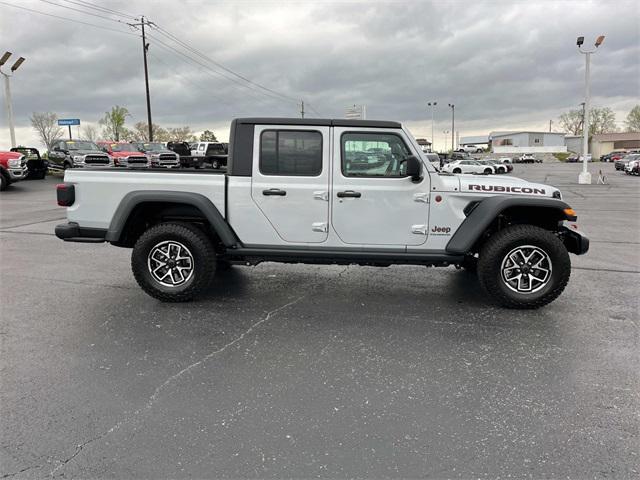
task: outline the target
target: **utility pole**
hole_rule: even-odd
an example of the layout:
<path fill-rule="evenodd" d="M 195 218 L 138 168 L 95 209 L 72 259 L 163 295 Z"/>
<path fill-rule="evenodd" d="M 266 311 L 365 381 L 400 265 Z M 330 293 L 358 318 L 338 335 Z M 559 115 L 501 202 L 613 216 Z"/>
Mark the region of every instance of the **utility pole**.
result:
<path fill-rule="evenodd" d="M 553 131 L 552 130 L 552 124 L 553 122 L 550 118 L 549 123 L 549 132 Z"/>
<path fill-rule="evenodd" d="M 153 132 L 150 99 L 148 71 L 147 54 L 149 45 L 146 41 L 145 30 L 145 24 L 151 26 L 156 26 L 153 22 L 148 21 L 144 16 L 141 16 L 140 23 L 127 24 L 133 27 L 141 26 L 142 34 L 143 57 L 144 67 L 146 98 L 148 125 L 148 133 L 149 141 L 153 142 Z"/>
<path fill-rule="evenodd" d="M 24 57 L 20 57 L 13 65 L 10 70 L 11 74 L 4 73 L 0 69 L 0 73 L 4 76 L 5 90 L 5 101 L 9 126 L 10 132 L 11 146 L 13 149 L 16 145 L 14 123 L 13 118 L 12 101 L 10 87 L 10 77 L 20 66 L 25 61 Z M 12 54 L 7 50 L 0 59 L 0 67 L 3 66 Z"/>
<path fill-rule="evenodd" d="M 451 133 L 452 149 L 452 153 L 455 149 L 454 139 L 455 125 L 455 105 L 453 104 L 448 104 L 452 111 L 452 124 Z"/>
<path fill-rule="evenodd" d="M 435 107 L 438 103 L 434 101 L 432 102 L 428 102 L 427 106 L 431 107 L 432 118 L 431 127 L 431 143 L 432 141 L 431 150 L 432 152 L 435 151 L 435 147 L 434 126 L 434 113 Z"/>
<path fill-rule="evenodd" d="M 301 118 L 304 118 L 305 113 L 304 108 L 304 100 L 301 100 Z"/>
<path fill-rule="evenodd" d="M 604 42 L 604 35 L 600 35 L 596 40 L 594 49 L 589 51 L 583 51 L 582 46 L 584 42 L 584 36 L 577 37 L 577 45 L 580 52 L 585 55 L 585 97 L 583 119 L 583 167 L 582 171 L 579 175 L 578 182 L 580 184 L 591 184 L 591 175 L 588 171 L 587 164 L 588 147 L 589 125 L 590 103 L 590 60 L 591 54 L 596 52 L 597 48 Z"/>

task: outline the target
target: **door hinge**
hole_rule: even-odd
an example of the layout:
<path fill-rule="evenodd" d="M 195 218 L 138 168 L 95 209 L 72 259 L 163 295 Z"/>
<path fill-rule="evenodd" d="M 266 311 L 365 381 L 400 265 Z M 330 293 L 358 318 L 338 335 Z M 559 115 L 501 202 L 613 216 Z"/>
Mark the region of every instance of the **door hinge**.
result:
<path fill-rule="evenodd" d="M 317 232 L 326 233 L 328 230 L 328 226 L 326 222 L 316 222 L 312 223 L 312 231 Z"/>
<path fill-rule="evenodd" d="M 328 191 L 314 191 L 313 194 L 314 199 L 322 200 L 324 201 L 328 201 Z"/>
<path fill-rule="evenodd" d="M 423 224 L 419 224 L 415 225 L 412 225 L 411 230 L 413 234 L 426 235 L 427 235 L 427 226 Z"/>
<path fill-rule="evenodd" d="M 429 193 L 415 193 L 413 196 L 415 202 L 429 203 Z"/>

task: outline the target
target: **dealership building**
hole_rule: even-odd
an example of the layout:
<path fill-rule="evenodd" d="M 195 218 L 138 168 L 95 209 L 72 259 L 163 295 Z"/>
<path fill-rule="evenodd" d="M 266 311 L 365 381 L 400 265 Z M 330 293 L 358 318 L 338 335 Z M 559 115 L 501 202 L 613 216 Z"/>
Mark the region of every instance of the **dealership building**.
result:
<path fill-rule="evenodd" d="M 558 153 L 567 151 L 567 147 L 565 143 L 565 134 L 556 132 L 516 131 L 514 132 L 492 132 L 489 136 L 491 146 L 491 150 L 495 153 L 515 154 L 528 153 Z"/>

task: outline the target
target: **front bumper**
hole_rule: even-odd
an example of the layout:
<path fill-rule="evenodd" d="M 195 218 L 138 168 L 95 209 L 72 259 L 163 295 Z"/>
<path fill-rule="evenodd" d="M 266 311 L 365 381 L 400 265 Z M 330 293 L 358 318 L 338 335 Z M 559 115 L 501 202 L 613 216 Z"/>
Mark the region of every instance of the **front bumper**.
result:
<path fill-rule="evenodd" d="M 26 165 L 23 166 L 15 168 L 9 168 L 8 171 L 11 182 L 13 182 L 21 180 L 25 178 L 28 174 L 28 169 Z"/>
<path fill-rule="evenodd" d="M 560 232 L 560 237 L 568 251 L 577 255 L 582 255 L 588 252 L 590 243 L 588 238 L 581 232 L 574 227 L 574 225 L 564 222 Z"/>

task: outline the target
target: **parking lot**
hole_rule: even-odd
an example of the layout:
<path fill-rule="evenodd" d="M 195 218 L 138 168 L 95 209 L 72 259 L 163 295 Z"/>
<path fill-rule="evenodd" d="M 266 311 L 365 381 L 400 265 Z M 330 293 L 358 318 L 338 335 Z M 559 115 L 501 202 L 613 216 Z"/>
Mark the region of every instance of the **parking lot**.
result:
<path fill-rule="evenodd" d="M 487 304 L 475 277 L 461 270 L 404 266 L 390 268 L 264 264 L 252 268 L 236 267 L 221 274 L 207 297 L 188 304 L 162 304 L 143 293 L 130 273 L 130 251 L 106 245 L 64 243 L 53 236 L 53 229 L 66 215 L 55 203 L 55 178 L 17 183 L 0 195 L 0 272 L 2 284 L 0 339 L 2 343 L 0 476 L 18 478 L 65 477 L 69 478 L 300 477 L 604 477 L 625 478 L 638 476 L 638 293 L 640 286 L 640 179 L 615 172 L 612 164 L 593 164 L 590 171 L 604 170 L 608 185 L 576 185 L 580 164 L 516 165 L 512 175 L 560 187 L 567 202 L 578 212 L 578 225 L 591 239 L 591 251 L 583 257 L 572 256 L 573 268 L 568 288 L 555 302 L 537 311 L 510 311 Z"/>

